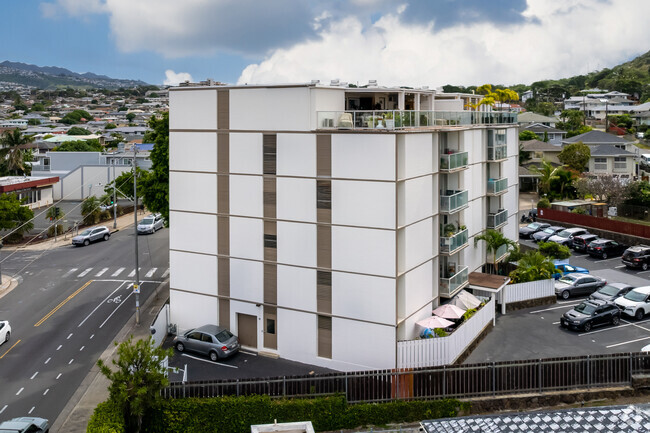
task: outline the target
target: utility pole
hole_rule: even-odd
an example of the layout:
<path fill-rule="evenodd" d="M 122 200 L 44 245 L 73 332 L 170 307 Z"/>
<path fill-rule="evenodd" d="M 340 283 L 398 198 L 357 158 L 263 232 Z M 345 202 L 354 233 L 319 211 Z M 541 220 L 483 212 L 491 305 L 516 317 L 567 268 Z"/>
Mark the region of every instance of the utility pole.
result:
<path fill-rule="evenodd" d="M 138 203 L 137 192 L 137 169 L 136 158 L 137 148 L 134 144 L 133 149 L 133 170 L 134 192 L 134 228 L 135 250 L 135 279 L 133 287 L 135 295 L 136 310 L 135 315 L 135 321 L 136 325 L 140 325 L 140 312 L 139 295 L 140 291 L 139 272 L 138 243 L 138 238 L 137 225 L 138 221 L 137 216 L 137 207 Z"/>
<path fill-rule="evenodd" d="M 114 157 L 112 161 L 113 169 L 113 218 L 114 220 L 113 227 L 115 230 L 117 226 L 116 223 L 116 209 L 117 205 L 116 200 L 116 188 L 115 163 L 115 159 Z"/>

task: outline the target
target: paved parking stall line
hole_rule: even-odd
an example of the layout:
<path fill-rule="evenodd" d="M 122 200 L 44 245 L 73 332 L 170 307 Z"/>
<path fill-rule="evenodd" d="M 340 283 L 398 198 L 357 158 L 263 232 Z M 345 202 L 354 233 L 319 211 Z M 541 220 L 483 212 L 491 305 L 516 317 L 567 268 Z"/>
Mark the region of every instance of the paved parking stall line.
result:
<path fill-rule="evenodd" d="M 606 348 L 618 347 L 619 346 L 634 343 L 641 341 L 650 339 L 650 336 L 646 336 L 648 337 L 643 337 L 638 339 L 632 340 L 627 341 L 606 346 Z"/>
<path fill-rule="evenodd" d="M 616 256 L 618 257 L 613 257 L 606 259 L 602 259 L 593 261 L 593 263 L 600 263 L 609 261 L 614 260 L 620 260 L 620 257 Z"/>
<path fill-rule="evenodd" d="M 239 368 L 236 366 L 221 363 L 217 362 L 213 362 L 210 360 L 205 359 L 186 354 L 185 353 L 181 355 L 187 357 L 188 357 L 196 360 L 209 363 L 213 365 L 227 367 L 237 369 Z"/>
<path fill-rule="evenodd" d="M 564 304 L 556 307 L 546 308 L 548 309 L 537 310 L 529 312 L 529 314 L 539 313 L 542 312 L 555 310 L 564 308 L 569 307 L 576 306 L 574 305 L 578 305 L 582 302 L 573 302 L 573 300 L 571 304 Z"/>

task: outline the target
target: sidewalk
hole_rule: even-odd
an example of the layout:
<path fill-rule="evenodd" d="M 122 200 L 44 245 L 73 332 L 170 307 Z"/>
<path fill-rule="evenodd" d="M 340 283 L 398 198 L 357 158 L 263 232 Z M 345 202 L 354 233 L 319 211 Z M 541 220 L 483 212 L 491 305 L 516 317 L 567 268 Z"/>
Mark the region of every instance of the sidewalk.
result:
<path fill-rule="evenodd" d="M 62 432 L 81 433 L 86 432 L 87 426 L 95 408 L 98 404 L 108 399 L 109 394 L 108 390 L 109 382 L 107 378 L 101 374 L 96 363 L 90 371 L 58 417 L 52 424 L 51 433 Z M 116 337 L 115 341 L 122 342 L 132 335 L 134 341 L 150 337 L 150 325 L 168 298 L 169 294 L 169 279 L 160 284 L 143 305 L 141 311 L 141 325 L 135 325 L 135 316 L 131 317 Z M 117 346 L 111 343 L 100 357 L 108 366 L 113 367 L 112 360 L 117 358 Z"/>

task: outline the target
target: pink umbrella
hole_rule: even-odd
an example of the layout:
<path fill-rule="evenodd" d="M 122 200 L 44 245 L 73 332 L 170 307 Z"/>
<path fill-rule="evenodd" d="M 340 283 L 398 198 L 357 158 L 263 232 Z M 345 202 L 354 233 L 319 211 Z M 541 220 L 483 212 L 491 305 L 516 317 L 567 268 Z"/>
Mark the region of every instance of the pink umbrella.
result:
<path fill-rule="evenodd" d="M 416 322 L 416 324 L 424 328 L 428 328 L 432 329 L 439 328 L 446 328 L 450 326 L 454 325 L 454 323 L 450 321 L 440 317 L 432 316 L 425 319 Z"/>
<path fill-rule="evenodd" d="M 436 316 L 448 319 L 458 319 L 462 318 L 466 310 L 463 309 L 455 305 L 451 304 L 444 304 L 433 310 L 433 314 Z"/>

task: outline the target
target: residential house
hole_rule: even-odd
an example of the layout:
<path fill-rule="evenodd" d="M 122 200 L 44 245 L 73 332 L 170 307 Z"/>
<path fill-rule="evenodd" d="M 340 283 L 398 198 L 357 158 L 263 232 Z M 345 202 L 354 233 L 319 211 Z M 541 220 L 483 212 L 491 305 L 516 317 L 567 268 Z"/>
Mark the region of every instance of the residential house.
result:
<path fill-rule="evenodd" d="M 539 140 L 530 140 L 521 142 L 522 150 L 530 152 L 531 159 L 528 161 L 538 166 L 543 160 L 546 160 L 554 164 L 561 165 L 561 163 L 558 158 L 559 153 L 562 151 L 562 146 L 553 144 Z"/>
<path fill-rule="evenodd" d="M 636 154 L 609 144 L 604 144 L 596 146 L 590 146 L 591 152 L 588 169 L 589 173 L 597 174 L 611 174 L 626 179 L 632 179 L 636 174 L 636 165 L 635 160 Z"/>
<path fill-rule="evenodd" d="M 555 128 L 555 125 L 558 120 L 554 117 L 545 116 L 534 112 L 527 111 L 522 113 L 518 114 L 517 118 L 518 124 L 522 127 L 526 127 L 532 124 L 538 124 Z"/>
<path fill-rule="evenodd" d="M 567 133 L 566 131 L 551 127 L 543 124 L 534 123 L 520 129 L 520 131 L 530 131 L 536 134 L 540 140 L 544 141 L 546 139 L 550 143 L 554 145 L 561 146 L 563 140 Z"/>
<path fill-rule="evenodd" d="M 581 142 L 591 147 L 602 145 L 611 145 L 626 150 L 630 150 L 632 147 L 632 143 L 621 137 L 598 130 L 594 130 L 569 138 L 563 139 L 562 142 L 563 145 L 574 143 Z"/>
<path fill-rule="evenodd" d="M 469 284 L 469 273 L 481 269 L 489 260 L 482 242 L 475 246 L 472 239 L 490 227 L 516 241 L 518 234 L 518 190 L 517 179 L 518 130 L 514 113 L 439 111 L 437 91 L 427 89 L 385 88 L 372 83 L 361 89 L 334 82 L 327 86 L 316 82 L 302 85 L 228 86 L 186 84 L 170 91 L 170 319 L 180 332 L 205 323 L 218 323 L 232 330 L 246 349 L 340 370 L 396 368 L 397 342 L 418 337 L 417 321 L 431 316 L 431 310 Z M 505 251 L 498 251 L 496 261 L 505 257 Z"/>
<path fill-rule="evenodd" d="M 6 176 L 0 178 L 0 194 L 16 194 L 20 200 L 23 200 L 23 205 L 32 209 L 38 208 L 49 205 L 53 203 L 53 186 L 59 181 L 58 177 Z"/>

